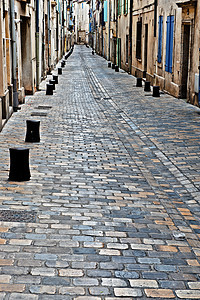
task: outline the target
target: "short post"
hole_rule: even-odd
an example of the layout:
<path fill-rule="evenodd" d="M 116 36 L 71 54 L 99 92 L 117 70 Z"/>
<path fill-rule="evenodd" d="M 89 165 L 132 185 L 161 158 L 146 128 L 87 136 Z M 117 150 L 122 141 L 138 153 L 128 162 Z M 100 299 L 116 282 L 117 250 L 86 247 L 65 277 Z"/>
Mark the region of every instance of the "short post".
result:
<path fill-rule="evenodd" d="M 49 80 L 49 83 L 53 85 L 53 90 L 55 90 L 55 80 Z"/>
<path fill-rule="evenodd" d="M 53 75 L 53 79 L 55 82 L 55 84 L 58 84 L 58 75 Z"/>
<path fill-rule="evenodd" d="M 58 70 L 58 75 L 61 75 L 62 73 L 62 68 L 59 67 Z"/>
<path fill-rule="evenodd" d="M 46 87 L 46 95 L 53 95 L 53 84 L 47 84 Z"/>
<path fill-rule="evenodd" d="M 142 78 L 137 78 L 136 88 L 137 87 L 142 87 Z"/>
<path fill-rule="evenodd" d="M 119 66 L 116 65 L 115 68 L 115 72 L 119 72 Z"/>
<path fill-rule="evenodd" d="M 94 55 L 94 51 L 92 49 L 92 55 Z"/>
<path fill-rule="evenodd" d="M 160 95 L 159 88 L 161 87 L 157 86 L 153 86 L 153 97 L 160 97 Z"/>
<path fill-rule="evenodd" d="M 63 68 L 65 66 L 65 62 L 63 61 L 61 61 L 61 67 Z"/>
<path fill-rule="evenodd" d="M 108 62 L 108 68 L 111 68 L 111 62 Z"/>
<path fill-rule="evenodd" d="M 32 120 L 28 120 L 26 121 L 27 129 L 26 135 L 25 142 L 40 142 L 40 135 L 39 131 L 40 125 L 40 121 Z"/>
<path fill-rule="evenodd" d="M 13 181 L 26 181 L 30 180 L 31 174 L 30 175 L 29 162 L 29 150 L 30 149 L 18 147 L 20 148 L 11 148 L 9 149 L 10 153 L 10 169 L 9 176 L 8 180 Z"/>
<path fill-rule="evenodd" d="M 151 91 L 150 84 L 150 82 L 149 81 L 145 81 L 144 91 L 149 92 Z"/>
<path fill-rule="evenodd" d="M 116 64 L 112 63 L 112 69 L 115 69 L 115 65 Z"/>

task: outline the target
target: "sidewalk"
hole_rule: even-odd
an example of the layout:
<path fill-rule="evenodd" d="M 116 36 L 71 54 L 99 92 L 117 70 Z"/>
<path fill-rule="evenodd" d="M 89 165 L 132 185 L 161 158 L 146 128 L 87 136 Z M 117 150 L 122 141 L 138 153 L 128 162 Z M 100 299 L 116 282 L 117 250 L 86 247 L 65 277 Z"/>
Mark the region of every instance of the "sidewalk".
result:
<path fill-rule="evenodd" d="M 200 299 L 200 241 L 200 191 L 200 109 L 163 93 L 158 99 L 136 86 L 135 78 L 121 70 L 119 73 L 107 67 L 107 61 L 101 57 L 91 54 L 91 50 L 84 46 L 75 46 L 73 54 L 69 57 L 53 96 L 45 96 L 45 81 L 41 85 L 41 91 L 32 96 L 28 96 L 21 110 L 14 114 L 0 133 L 0 180 L 0 230 L 1 234 L 0 245 L 0 300 L 56 300 L 171 299 Z M 26 182 L 9 182 L 9 148 L 18 146 L 28 147 L 30 151 L 31 180 Z M 40 120 L 41 143 L 24 143 L 27 119 Z"/>

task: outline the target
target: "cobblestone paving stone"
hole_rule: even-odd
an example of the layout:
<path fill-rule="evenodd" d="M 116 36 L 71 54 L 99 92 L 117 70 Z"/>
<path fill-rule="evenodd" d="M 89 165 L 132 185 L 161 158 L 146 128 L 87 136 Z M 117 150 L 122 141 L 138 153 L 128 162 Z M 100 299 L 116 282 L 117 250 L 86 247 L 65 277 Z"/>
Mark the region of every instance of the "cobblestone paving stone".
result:
<path fill-rule="evenodd" d="M 0 299 L 11 300 L 56 300 L 171 299 L 200 299 L 200 241 L 200 195 L 199 191 L 200 185 L 200 121 L 199 109 L 163 93 L 157 98 L 137 87 L 135 78 L 122 71 L 118 73 L 107 67 L 107 62 L 101 57 L 91 54 L 91 50 L 83 46 L 75 46 L 75 50 L 67 62 L 53 96 L 45 96 L 45 80 L 41 85 L 41 90 L 33 96 L 28 96 L 21 110 L 14 114 L 0 134 L 1 152 L 0 171 L 0 215 L 9 218 L 0 220 Z M 30 149 L 31 180 L 26 182 L 8 182 L 9 164 L 9 147 L 24 146 Z M 41 120 L 41 143 L 24 143 L 26 119 Z M 21 219 L 11 219 L 16 210 Z"/>

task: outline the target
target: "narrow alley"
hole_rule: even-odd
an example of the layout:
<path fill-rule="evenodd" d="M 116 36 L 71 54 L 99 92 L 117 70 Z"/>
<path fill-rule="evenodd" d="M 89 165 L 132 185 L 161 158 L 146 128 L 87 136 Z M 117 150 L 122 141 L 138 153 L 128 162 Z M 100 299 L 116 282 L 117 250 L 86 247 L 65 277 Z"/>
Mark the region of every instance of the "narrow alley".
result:
<path fill-rule="evenodd" d="M 0 134 L 1 151 L 0 218 L 0 253 L 0 300 L 73 300 L 154 299 L 200 299 L 200 204 L 200 109 L 183 101 L 162 92 L 159 97 L 153 97 L 152 92 L 145 92 L 143 87 L 136 87 L 136 78 L 120 69 L 118 73 L 108 66 L 108 62 L 97 54 L 92 55 L 92 50 L 83 45 L 75 45 L 73 53 L 67 60 L 53 95 L 46 95 L 46 82 L 53 76 L 49 75 L 47 79 L 40 84 L 40 91 L 31 96 L 26 96 L 26 103 L 10 118 Z M 24 147 L 30 149 L 30 165 L 31 177 L 30 181 L 16 182 L 8 181 L 10 159 L 9 148 Z M 37 143 L 25 143 L 26 120 L 39 120 L 41 141 Z M 57 74 L 57 68 L 52 73 Z"/>

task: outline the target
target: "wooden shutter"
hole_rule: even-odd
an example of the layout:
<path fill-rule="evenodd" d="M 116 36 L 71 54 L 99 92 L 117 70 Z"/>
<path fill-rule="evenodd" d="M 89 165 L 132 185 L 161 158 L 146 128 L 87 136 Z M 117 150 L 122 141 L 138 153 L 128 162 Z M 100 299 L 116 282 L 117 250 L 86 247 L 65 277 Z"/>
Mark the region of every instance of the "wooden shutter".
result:
<path fill-rule="evenodd" d="M 163 23 L 163 16 L 159 16 L 159 30 L 158 45 L 158 55 L 157 59 L 158 63 L 161 63 L 162 55 L 162 39 Z"/>
<path fill-rule="evenodd" d="M 170 37 L 169 52 L 169 72 L 172 73 L 172 69 L 173 57 L 173 45 L 174 29 L 174 16 L 170 16 Z"/>

